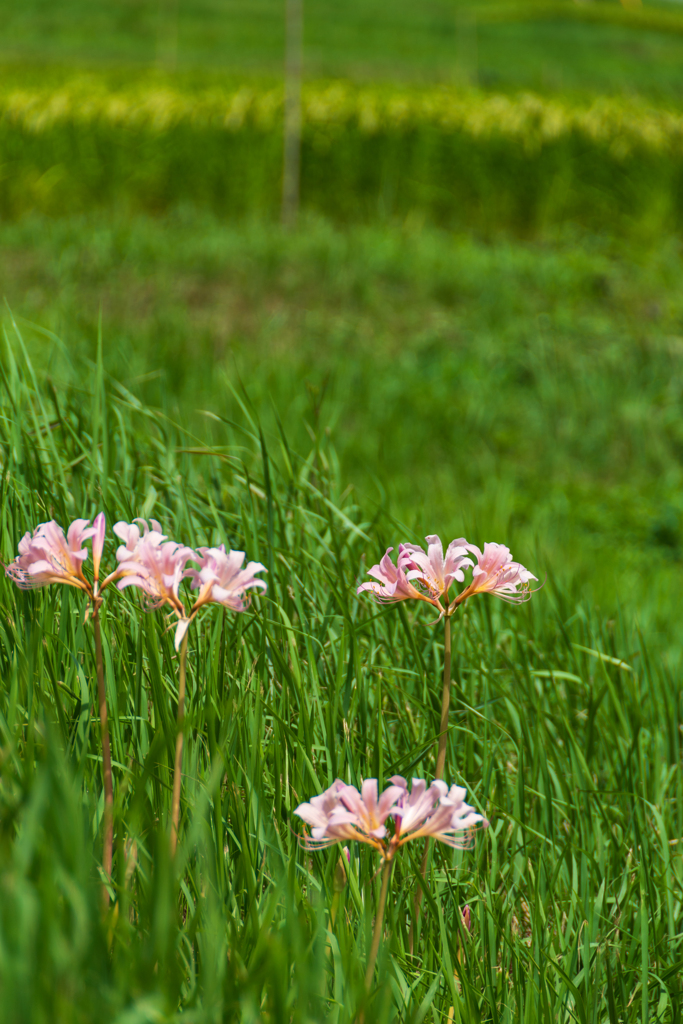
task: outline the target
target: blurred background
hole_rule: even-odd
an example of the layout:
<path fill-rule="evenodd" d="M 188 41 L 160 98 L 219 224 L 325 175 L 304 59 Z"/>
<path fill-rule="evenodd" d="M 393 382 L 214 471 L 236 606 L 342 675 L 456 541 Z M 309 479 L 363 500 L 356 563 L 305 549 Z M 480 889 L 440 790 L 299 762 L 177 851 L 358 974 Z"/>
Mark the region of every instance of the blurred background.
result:
<path fill-rule="evenodd" d="M 387 544 L 395 541 L 390 516 L 418 532 L 505 541 L 525 564 L 608 619 L 633 618 L 672 663 L 678 659 L 683 541 L 683 262 L 683 8 L 676 3 L 558 2 L 307 0 L 5 0 L 0 11 L 0 279 L 7 308 L 24 329 L 34 361 L 59 385 L 76 382 L 83 360 L 92 359 L 101 321 L 107 372 L 203 436 L 210 414 L 240 419 L 227 381 L 244 385 L 268 432 L 282 419 L 294 446 L 306 451 L 311 433 L 330 432 L 347 481 L 370 517 L 387 515 Z M 284 152 L 287 147 L 289 184 L 283 207 Z"/>

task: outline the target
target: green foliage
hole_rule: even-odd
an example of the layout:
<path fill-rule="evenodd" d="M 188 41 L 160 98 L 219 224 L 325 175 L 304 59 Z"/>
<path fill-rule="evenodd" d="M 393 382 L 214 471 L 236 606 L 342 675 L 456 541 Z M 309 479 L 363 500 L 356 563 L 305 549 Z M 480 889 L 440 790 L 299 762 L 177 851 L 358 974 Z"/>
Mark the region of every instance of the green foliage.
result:
<path fill-rule="evenodd" d="M 283 232 L 260 222 L 239 228 L 187 211 L 162 219 L 92 216 L 60 220 L 34 218 L 0 228 L 1 276 L 10 306 L 41 326 L 64 334 L 70 355 L 94 359 L 100 308 L 104 326 L 107 367 L 114 376 L 203 438 L 210 423 L 206 410 L 236 420 L 240 410 L 229 388 L 238 373 L 246 383 L 267 431 L 277 434 L 273 402 L 296 451 L 309 445 L 308 421 L 332 432 L 345 485 L 353 485 L 368 516 L 379 506 L 422 536 L 436 524 L 453 536 L 469 532 L 483 540 L 505 537 L 517 558 L 550 573 L 555 586 L 613 616 L 619 604 L 674 669 L 680 659 L 683 414 L 680 379 L 683 265 L 675 238 L 660 239 L 655 249 L 575 235 L 540 244 L 486 243 L 427 228 L 337 227 L 308 217 L 297 232 Z M 25 329 L 35 364 L 57 379 L 71 372 L 66 361 L 40 330 Z"/>
<path fill-rule="evenodd" d="M 679 185 L 683 156 L 683 122 L 680 116 L 633 100 L 561 101 L 526 95 L 511 97 L 443 90 L 359 88 L 340 83 L 308 86 L 305 90 L 301 196 L 304 206 L 342 223 L 408 217 L 453 228 L 538 235 L 567 222 L 648 239 L 680 226 L 683 218 Z M 275 215 L 279 208 L 282 160 L 282 92 L 277 89 L 184 89 L 153 79 L 128 89 L 108 89 L 105 81 L 92 76 L 44 90 L 8 88 L 0 100 L 0 145 L 3 154 L 0 211 L 7 218 L 33 210 L 63 214 L 98 207 L 160 212 L 186 201 L 232 218 Z"/>
<path fill-rule="evenodd" d="M 678 101 L 683 83 L 683 18 L 675 3 L 620 4 L 619 0 L 578 4 L 572 0 L 478 0 L 424 0 L 419 5 L 407 0 L 394 0 L 390 8 L 383 0 L 306 0 L 304 46 L 306 74 L 310 77 L 482 84 L 484 88 L 636 93 Z M 0 58 L 6 64 L 4 75 L 16 73 L 18 61 L 33 61 L 39 82 L 59 67 L 127 65 L 127 75 L 152 64 L 185 73 L 188 69 L 282 78 L 285 4 L 280 0 L 114 0 L 95 5 L 85 0 L 5 0 L 0 13 Z"/>
<path fill-rule="evenodd" d="M 56 360 L 50 377 L 32 368 L 17 329 L 5 348 L 0 416 L 2 557 L 9 561 L 24 530 L 54 515 L 62 524 L 104 508 L 109 522 L 154 514 L 174 538 L 195 544 L 223 540 L 269 566 L 269 593 L 244 616 L 209 611 L 191 631 L 180 858 L 174 870 L 166 856 L 177 666 L 162 614 L 144 614 L 131 592 L 109 594 L 102 622 L 116 792 L 115 908 L 103 922 L 97 904 L 102 799 L 91 632 L 76 594 L 57 587 L 22 594 L 4 577 L 0 585 L 0 995 L 7 1024 L 69 1021 L 351 1022 L 363 1000 L 362 975 L 378 882 L 376 858 L 366 849 L 353 849 L 346 887 L 335 887 L 336 849 L 308 855 L 297 844 L 295 806 L 339 777 L 430 775 L 440 703 L 441 632 L 420 609 L 382 608 L 355 599 L 354 584 L 399 528 L 382 516 L 370 522 L 343 483 L 334 449 L 313 416 L 309 454 L 297 455 L 282 428 L 263 432 L 246 392 L 233 390 L 233 422 L 216 416 L 201 439 L 93 365 L 69 361 L 52 336 Z M 681 736 L 683 709 L 675 681 L 624 622 L 603 622 L 550 585 L 522 609 L 482 599 L 469 604 L 456 629 L 453 702 L 447 764 L 452 781 L 463 781 L 492 823 L 470 854 L 433 849 L 415 957 L 407 952 L 420 849 L 401 859 L 394 872 L 386 942 L 366 1019 L 413 1021 L 455 1020 L 596 1021 L 680 1021 L 683 899 Z M 474 933 L 463 936 L 458 914 L 466 902 L 473 909 Z"/>

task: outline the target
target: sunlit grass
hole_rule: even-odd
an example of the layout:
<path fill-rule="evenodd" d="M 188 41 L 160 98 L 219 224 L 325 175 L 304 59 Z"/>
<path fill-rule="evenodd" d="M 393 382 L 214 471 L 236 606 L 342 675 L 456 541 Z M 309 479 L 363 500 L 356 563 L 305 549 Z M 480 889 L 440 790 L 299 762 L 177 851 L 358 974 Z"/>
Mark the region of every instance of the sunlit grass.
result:
<path fill-rule="evenodd" d="M 493 94 L 462 88 L 359 86 L 339 81 L 304 84 L 302 113 L 301 200 L 303 208 L 344 224 L 405 220 L 491 235 L 503 230 L 525 238 L 541 238 L 567 223 L 649 242 L 681 225 L 682 212 L 678 183 L 683 152 L 683 120 L 675 108 L 651 105 L 636 97 L 545 97 L 537 93 Z M 254 218 L 277 220 L 282 187 L 282 84 L 210 82 L 199 87 L 171 76 L 146 75 L 114 81 L 104 73 L 74 75 L 57 86 L 50 78 L 21 87 L 9 80 L 0 94 L 0 139 L 5 169 L 0 180 L 0 212 L 7 220 L 32 212 L 63 215 L 98 209 L 159 214 L 188 202 L 233 221 Z"/>

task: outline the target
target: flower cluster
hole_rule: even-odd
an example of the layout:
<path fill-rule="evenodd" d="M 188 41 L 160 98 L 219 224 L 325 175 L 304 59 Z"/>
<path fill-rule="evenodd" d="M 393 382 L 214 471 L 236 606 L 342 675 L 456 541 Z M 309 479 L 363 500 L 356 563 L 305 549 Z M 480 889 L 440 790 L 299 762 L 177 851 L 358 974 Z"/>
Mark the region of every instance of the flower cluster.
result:
<path fill-rule="evenodd" d="M 19 542 L 17 558 L 6 568 L 6 574 L 22 589 L 35 589 L 54 583 L 61 583 L 79 588 L 90 595 L 94 591 L 91 584 L 84 574 L 82 567 L 89 553 L 84 545 L 87 540 L 92 539 L 94 578 L 98 581 L 106 527 L 104 514 L 100 513 L 90 527 L 90 520 L 78 519 L 71 523 L 66 534 L 54 520 L 41 524 L 31 533 L 27 532 Z"/>
<path fill-rule="evenodd" d="M 377 581 L 362 583 L 357 590 L 358 594 L 368 590 L 380 603 L 394 603 L 410 599 L 425 601 L 438 609 L 441 615 L 449 615 L 468 598 L 481 593 L 490 593 L 507 601 L 518 603 L 528 600 L 533 592 L 529 587 L 529 581 L 538 579 L 521 564 L 512 560 L 511 552 L 504 544 L 486 543 L 483 550 L 461 538 L 452 541 L 444 554 L 442 542 L 437 535 L 426 536 L 427 550 L 415 544 L 400 544 L 396 563 L 389 557 L 394 548 L 388 548 L 380 563 L 367 571 Z M 465 583 L 465 570 L 472 568 L 472 581 L 451 600 L 448 593 L 455 582 Z M 468 556 L 474 555 L 476 562 Z"/>
<path fill-rule="evenodd" d="M 411 791 L 404 777 L 393 775 L 388 786 L 379 797 L 377 779 L 368 779 L 362 784 L 360 792 L 353 786 L 337 780 L 322 794 L 298 806 L 294 812 L 312 829 L 304 841 L 308 849 L 320 849 L 342 841 L 355 840 L 368 844 L 381 852 L 385 861 L 390 861 L 401 846 L 414 839 L 431 837 L 455 848 L 465 848 L 470 844 L 474 830 L 488 827 L 487 820 L 465 801 L 466 789 L 454 785 L 449 788 L 443 781 L 437 780 L 427 787 L 425 780 L 413 778 Z M 387 822 L 394 824 L 391 832 L 387 827 Z"/>
<path fill-rule="evenodd" d="M 179 595 L 179 586 L 186 574 L 185 570 L 186 562 L 196 556 L 192 549 L 168 540 L 157 521 L 151 520 L 151 531 L 144 520 L 137 520 L 132 523 L 118 522 L 113 527 L 114 532 L 124 543 L 117 548 L 116 556 L 122 578 L 116 583 L 120 591 L 129 586 L 137 586 L 146 597 L 150 609 L 159 608 L 167 604 L 178 614 L 184 617 L 184 607 Z M 143 531 L 141 536 L 138 522 L 142 523 Z"/>
<path fill-rule="evenodd" d="M 192 579 L 191 589 L 200 591 L 193 607 L 196 611 L 204 604 L 210 602 L 220 603 L 237 612 L 245 611 L 249 601 L 245 601 L 245 592 L 251 588 L 268 589 L 265 581 L 255 577 L 256 572 L 267 571 L 261 563 L 250 562 L 242 569 L 246 553 L 237 551 L 226 551 L 225 545 L 215 548 L 199 547 L 198 552 L 201 558 L 194 557 L 200 564 L 200 568 L 190 570 L 187 575 Z"/>
<path fill-rule="evenodd" d="M 102 582 L 98 580 L 106 530 L 105 516 L 101 512 L 90 527 L 90 520 L 77 519 L 68 527 L 67 535 L 55 521 L 40 524 L 32 534 L 26 533 L 18 545 L 19 555 L 4 571 L 23 589 L 31 589 L 61 582 L 81 589 L 95 602 L 100 602 L 104 588 L 114 581 L 120 591 L 132 585 L 144 592 L 149 610 L 168 605 L 179 619 L 176 641 L 177 648 L 190 623 L 201 607 L 210 602 L 218 603 L 238 612 L 246 610 L 248 602 L 247 592 L 252 589 L 266 590 L 267 584 L 254 574 L 267 570 L 260 563 L 250 562 L 243 568 L 245 553 L 237 551 L 227 551 L 225 546 L 194 549 L 169 540 L 158 521 L 137 519 L 131 523 L 117 522 L 112 529 L 122 542 L 116 552 L 117 568 Z M 188 613 L 180 596 L 179 585 L 186 577 L 192 580 L 191 589 L 200 591 Z M 92 538 L 93 566 L 93 582 L 86 578 L 82 568 L 89 552 L 83 544 Z M 188 561 L 197 563 L 198 568 L 186 569 Z"/>
<path fill-rule="evenodd" d="M 121 578 L 117 584 L 119 590 L 131 585 L 138 587 L 147 596 L 150 609 L 168 604 L 179 619 L 174 645 L 178 649 L 190 623 L 202 606 L 211 602 L 221 604 L 237 612 L 245 611 L 248 605 L 247 591 L 255 588 L 266 590 L 266 582 L 255 577 L 256 572 L 267 571 L 261 563 L 250 562 L 242 569 L 246 553 L 237 551 L 226 551 L 225 547 L 193 549 L 168 540 L 157 521 L 151 520 L 151 531 L 144 520 L 139 519 L 130 524 L 123 522 L 116 523 L 113 530 L 123 543 L 116 552 Z M 199 593 L 188 614 L 179 595 L 179 586 L 184 578 L 192 579 L 191 588 Z M 199 563 L 199 569 L 186 569 L 188 561 Z M 142 524 L 143 532 L 141 536 L 138 523 Z"/>

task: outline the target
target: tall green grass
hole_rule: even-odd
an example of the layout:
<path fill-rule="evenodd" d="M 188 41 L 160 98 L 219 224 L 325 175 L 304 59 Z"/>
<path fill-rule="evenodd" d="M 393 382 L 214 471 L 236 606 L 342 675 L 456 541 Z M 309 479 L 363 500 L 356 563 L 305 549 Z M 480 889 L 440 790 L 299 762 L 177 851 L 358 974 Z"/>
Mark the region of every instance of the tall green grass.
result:
<path fill-rule="evenodd" d="M 305 89 L 301 195 L 304 207 L 342 223 L 410 218 L 444 227 L 537 236 L 568 222 L 596 230 L 650 238 L 681 227 L 683 215 L 680 196 L 683 127 L 680 114 L 623 99 L 572 102 L 526 94 L 513 97 L 440 89 L 355 88 L 343 83 L 310 85 Z M 184 89 L 170 82 L 143 80 L 128 89 L 109 89 L 105 79 L 87 75 L 57 89 L 7 89 L 0 99 L 0 147 L 4 167 L 0 182 L 0 212 L 6 219 L 31 211 L 65 214 L 101 207 L 120 210 L 162 212 L 186 201 L 232 219 L 275 216 L 279 209 L 282 167 L 282 93 L 277 88 Z"/>
<path fill-rule="evenodd" d="M 148 402 L 204 437 L 211 423 L 206 410 L 235 420 L 240 412 L 229 386 L 238 372 L 256 403 L 265 429 L 277 433 L 274 403 L 296 451 L 307 450 L 309 421 L 332 433 L 345 485 L 352 485 L 368 515 L 389 511 L 423 535 L 434 521 L 454 536 L 475 528 L 486 539 L 504 536 L 522 563 L 551 564 L 555 581 L 574 599 L 597 604 L 608 617 L 621 605 L 673 667 L 680 657 L 680 570 L 683 541 L 680 377 L 683 269 L 675 237 L 667 236 L 653 249 L 587 236 L 570 236 L 541 244 L 518 244 L 500 238 L 489 244 L 420 226 L 340 228 L 308 217 L 297 232 L 281 232 L 262 222 L 238 227 L 188 211 L 162 220 L 101 215 L 60 220 L 29 218 L 0 230 L 0 276 L 10 307 L 39 326 L 24 328 L 32 357 L 40 369 L 56 378 L 70 374 L 70 360 L 93 358 L 101 309 L 108 370 Z M 68 359 L 55 349 L 42 327 L 64 336 Z"/>
<path fill-rule="evenodd" d="M 294 450 L 284 424 L 264 431 L 249 396 L 234 382 L 230 417 L 217 405 L 202 438 L 183 421 L 152 407 L 106 372 L 106 362 L 69 361 L 63 351 L 49 373 L 33 368 L 16 327 L 3 354 L 0 418 L 2 558 L 9 561 L 24 530 L 53 515 L 60 523 L 104 509 L 109 520 L 154 515 L 173 537 L 195 544 L 224 540 L 268 565 L 269 592 L 247 616 L 207 615 L 191 636 L 180 855 L 175 870 L 166 858 L 177 666 L 163 616 L 144 614 L 131 594 L 109 596 L 103 622 L 116 792 L 115 908 L 104 922 L 99 917 L 97 863 L 102 806 L 91 633 L 76 598 L 64 588 L 22 594 L 4 577 L 0 583 L 0 997 L 7 1024 L 41 1021 L 352 1021 L 363 1001 L 362 975 L 377 884 L 377 862 L 369 851 L 353 849 L 346 887 L 335 889 L 336 850 L 308 854 L 297 844 L 293 807 L 340 776 L 354 783 L 366 776 L 431 775 L 440 700 L 441 635 L 420 612 L 357 602 L 354 585 L 385 546 L 405 536 L 405 530 L 382 513 L 369 516 L 348 490 L 331 443 L 312 416 L 310 448 Z M 415 957 L 406 948 L 419 865 L 408 855 L 397 865 L 378 982 L 365 1018 L 380 1021 L 680 1021 L 683 899 L 681 737 L 683 711 L 675 678 L 649 652 L 627 620 L 604 621 L 553 585 L 553 565 L 546 561 L 550 583 L 523 609 L 483 600 L 469 604 L 455 632 L 454 691 L 446 771 L 492 819 L 472 853 L 433 850 Z M 465 902 L 473 909 L 474 933 L 467 939 L 458 923 Z M 423 533 L 440 527 L 430 518 Z"/>

